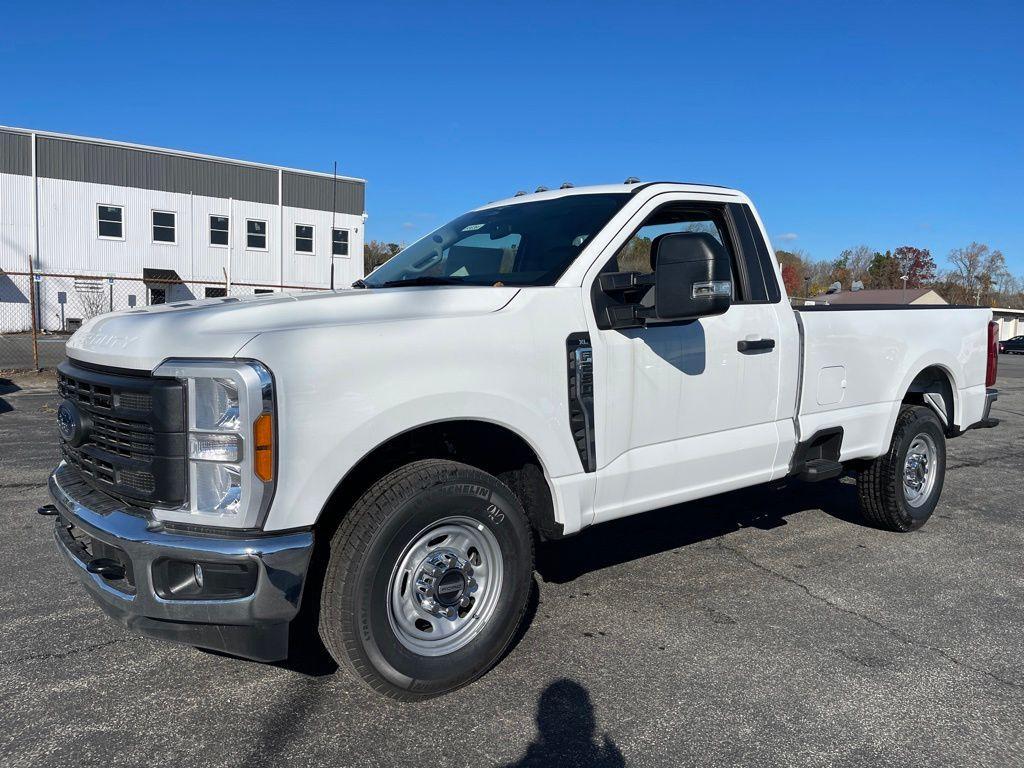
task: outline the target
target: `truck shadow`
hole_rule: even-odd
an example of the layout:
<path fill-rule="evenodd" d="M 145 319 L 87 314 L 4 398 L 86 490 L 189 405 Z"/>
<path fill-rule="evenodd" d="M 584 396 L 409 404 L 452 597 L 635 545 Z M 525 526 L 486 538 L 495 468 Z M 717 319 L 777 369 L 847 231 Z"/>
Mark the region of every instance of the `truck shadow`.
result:
<path fill-rule="evenodd" d="M 786 517 L 807 510 L 819 509 L 840 520 L 864 525 L 859 515 L 856 485 L 835 480 L 812 485 L 795 481 L 758 486 L 607 522 L 587 529 L 578 535 L 564 540 L 542 543 L 537 552 L 537 572 L 545 582 L 568 583 L 590 572 L 719 537 L 743 528 L 772 529 L 786 524 Z"/>
<path fill-rule="evenodd" d="M 20 391 L 21 388 L 11 380 L 7 378 L 0 377 L 0 415 L 13 410 L 13 407 L 1 396 L 11 394 Z"/>
<path fill-rule="evenodd" d="M 793 481 L 763 485 L 607 522 L 587 529 L 577 536 L 540 544 L 537 549 L 536 572 L 545 583 L 569 583 L 587 573 L 720 537 L 744 528 L 772 529 L 786 525 L 786 517 L 808 510 L 820 510 L 844 522 L 866 525 L 860 516 L 856 488 L 852 483 L 835 480 L 816 484 Z M 333 675 L 339 668 L 323 645 L 317 630 L 319 602 L 304 600 L 302 610 L 292 626 L 289 658 L 274 665 L 313 678 Z M 508 650 L 514 649 L 530 627 L 539 603 L 539 587 L 533 582 L 524 618 Z M 320 584 L 325 558 L 315 558 L 310 574 L 311 584 Z M 319 588 L 307 585 L 307 593 L 316 594 Z"/>

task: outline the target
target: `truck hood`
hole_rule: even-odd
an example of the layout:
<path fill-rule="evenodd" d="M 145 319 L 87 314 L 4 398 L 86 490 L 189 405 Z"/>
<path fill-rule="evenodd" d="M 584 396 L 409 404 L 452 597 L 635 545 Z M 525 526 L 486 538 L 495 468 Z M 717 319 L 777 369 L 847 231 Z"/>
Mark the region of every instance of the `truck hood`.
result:
<path fill-rule="evenodd" d="M 262 332 L 330 326 L 390 322 L 442 317 L 479 315 L 497 311 L 509 303 L 520 289 L 512 287 L 432 287 L 369 289 L 273 294 L 180 302 L 103 315 L 87 322 L 67 343 L 68 357 L 88 363 L 150 371 L 169 357 L 231 358 L 247 343 Z"/>

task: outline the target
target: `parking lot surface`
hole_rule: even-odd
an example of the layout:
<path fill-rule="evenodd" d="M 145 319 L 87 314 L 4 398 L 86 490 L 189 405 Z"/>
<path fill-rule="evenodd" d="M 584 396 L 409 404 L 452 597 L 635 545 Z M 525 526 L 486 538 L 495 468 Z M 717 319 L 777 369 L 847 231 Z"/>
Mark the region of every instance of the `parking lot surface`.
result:
<path fill-rule="evenodd" d="M 920 532 L 901 536 L 865 527 L 857 519 L 855 486 L 847 479 L 814 485 L 765 486 L 610 523 L 541 549 L 529 628 L 505 659 L 482 680 L 449 696 L 412 706 L 385 701 L 327 663 L 311 645 L 288 665 L 262 665 L 141 638 L 109 620 L 87 599 L 55 552 L 51 522 L 33 511 L 46 500 L 45 477 L 57 460 L 53 421 L 57 400 L 50 375 L 0 380 L 0 693 L 0 764 L 5 766 L 70 765 L 364 765 L 849 766 L 1024 765 L 1024 358 L 1002 357 L 997 429 L 974 431 L 949 443 L 947 482 L 936 515 Z"/>
<path fill-rule="evenodd" d="M 28 370 L 34 367 L 31 333 L 15 333 L 13 334 L 0 334 L 0 371 L 11 370 Z M 64 349 L 68 336 L 56 334 L 40 334 L 37 338 L 37 351 L 39 359 L 39 366 L 43 368 L 52 368 L 59 364 L 65 357 Z"/>

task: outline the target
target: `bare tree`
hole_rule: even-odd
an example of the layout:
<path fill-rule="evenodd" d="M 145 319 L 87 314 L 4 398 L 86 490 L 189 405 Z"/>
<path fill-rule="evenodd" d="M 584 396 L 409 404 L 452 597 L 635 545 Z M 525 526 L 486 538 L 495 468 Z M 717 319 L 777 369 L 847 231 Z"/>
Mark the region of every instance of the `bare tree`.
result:
<path fill-rule="evenodd" d="M 108 298 L 99 283 L 96 283 L 94 288 L 92 283 L 88 283 L 83 286 L 76 288 L 82 309 L 83 319 L 90 319 L 109 311 Z"/>
<path fill-rule="evenodd" d="M 868 275 L 869 270 L 875 255 L 873 250 L 867 246 L 862 244 L 850 249 L 844 250 L 840 255 L 839 261 L 843 262 L 848 278 L 852 281 L 863 281 Z"/>
<path fill-rule="evenodd" d="M 364 263 L 365 275 L 369 273 L 401 251 L 402 246 L 396 243 L 387 243 L 382 241 L 370 240 L 364 244 Z"/>

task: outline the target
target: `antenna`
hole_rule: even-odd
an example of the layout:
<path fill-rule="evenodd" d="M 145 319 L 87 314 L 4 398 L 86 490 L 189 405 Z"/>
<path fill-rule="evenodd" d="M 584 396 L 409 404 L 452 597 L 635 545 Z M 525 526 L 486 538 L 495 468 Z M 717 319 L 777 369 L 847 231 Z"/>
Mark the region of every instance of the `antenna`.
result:
<path fill-rule="evenodd" d="M 514 197 L 524 196 L 528 193 L 522 190 L 520 190 L 515 193 Z"/>
<path fill-rule="evenodd" d="M 640 178 L 633 176 L 629 176 L 623 183 L 626 185 L 630 185 L 635 184 L 640 182 Z"/>
<path fill-rule="evenodd" d="M 562 183 L 559 188 L 560 189 L 569 189 L 575 187 L 572 183 L 567 181 L 567 182 Z"/>
<path fill-rule="evenodd" d="M 330 287 L 332 291 L 335 286 L 334 276 L 335 266 L 333 250 L 334 250 L 335 225 L 336 217 L 337 169 L 337 161 L 335 160 L 333 166 L 332 197 L 332 211 L 329 258 L 330 258 Z"/>
<path fill-rule="evenodd" d="M 539 186 L 535 191 L 535 193 L 539 193 L 548 191 L 548 188 L 544 186 Z"/>

